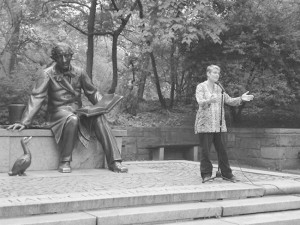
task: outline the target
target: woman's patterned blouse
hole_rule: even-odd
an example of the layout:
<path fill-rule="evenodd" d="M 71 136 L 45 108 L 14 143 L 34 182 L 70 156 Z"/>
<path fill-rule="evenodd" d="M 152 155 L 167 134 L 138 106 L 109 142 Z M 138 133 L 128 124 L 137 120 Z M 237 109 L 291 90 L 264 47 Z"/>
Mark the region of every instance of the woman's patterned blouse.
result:
<path fill-rule="evenodd" d="M 208 88 L 208 80 L 197 85 L 196 92 L 196 98 L 199 105 L 199 108 L 196 115 L 195 126 L 195 133 L 201 133 L 220 132 L 221 101 L 223 97 L 222 114 L 222 121 L 221 132 L 226 132 L 227 130 L 225 121 L 224 110 L 224 102 L 231 106 L 236 106 L 240 105 L 242 101 L 240 97 L 235 98 L 231 98 L 227 93 L 222 94 L 222 89 L 215 83 L 212 93 Z M 217 96 L 217 103 L 209 103 L 209 99 L 213 95 Z"/>

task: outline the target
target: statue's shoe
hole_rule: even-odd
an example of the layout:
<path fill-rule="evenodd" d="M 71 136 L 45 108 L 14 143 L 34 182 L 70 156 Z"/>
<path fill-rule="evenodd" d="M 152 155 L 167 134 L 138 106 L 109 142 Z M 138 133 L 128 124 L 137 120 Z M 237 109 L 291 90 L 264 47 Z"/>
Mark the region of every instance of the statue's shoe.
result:
<path fill-rule="evenodd" d="M 117 161 L 113 163 L 109 168 L 109 170 L 114 171 L 112 172 L 122 173 L 126 173 L 128 172 L 128 168 L 124 166 L 119 162 L 117 162 Z"/>
<path fill-rule="evenodd" d="M 70 162 L 66 161 L 68 162 L 62 162 L 59 164 L 58 171 L 62 173 L 71 173 L 72 171 L 72 170 L 70 166 Z"/>

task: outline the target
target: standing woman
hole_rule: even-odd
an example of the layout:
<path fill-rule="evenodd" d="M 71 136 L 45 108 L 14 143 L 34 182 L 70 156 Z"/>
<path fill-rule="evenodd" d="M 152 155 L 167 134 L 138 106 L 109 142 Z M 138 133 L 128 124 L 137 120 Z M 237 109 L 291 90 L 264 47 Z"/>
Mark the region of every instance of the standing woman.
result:
<path fill-rule="evenodd" d="M 196 98 L 199 105 L 199 108 L 197 112 L 195 123 L 195 133 L 199 135 L 200 145 L 202 147 L 202 151 L 200 155 L 200 170 L 203 183 L 211 178 L 213 167 L 209 157 L 209 154 L 212 143 L 214 144 L 217 153 L 219 166 L 223 177 L 231 181 L 236 182 L 237 180 L 233 174 L 229 164 L 226 147 L 225 133 L 227 130 L 225 122 L 224 103 L 225 103 L 231 106 L 238 106 L 244 101 L 251 101 L 255 97 L 252 95 L 248 95 L 248 92 L 244 93 L 241 97 L 231 98 L 224 90 L 218 82 L 220 75 L 220 67 L 213 65 L 207 66 L 207 80 L 197 85 L 196 92 Z"/>

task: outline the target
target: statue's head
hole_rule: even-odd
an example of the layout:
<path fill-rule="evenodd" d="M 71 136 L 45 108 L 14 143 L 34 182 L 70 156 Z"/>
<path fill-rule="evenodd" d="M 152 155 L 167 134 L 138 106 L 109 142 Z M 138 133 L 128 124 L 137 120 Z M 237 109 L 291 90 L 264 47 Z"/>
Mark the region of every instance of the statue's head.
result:
<path fill-rule="evenodd" d="M 60 70 L 67 70 L 69 69 L 71 60 L 74 53 L 69 45 L 65 43 L 57 43 L 53 48 L 51 52 L 51 57 L 56 63 Z"/>

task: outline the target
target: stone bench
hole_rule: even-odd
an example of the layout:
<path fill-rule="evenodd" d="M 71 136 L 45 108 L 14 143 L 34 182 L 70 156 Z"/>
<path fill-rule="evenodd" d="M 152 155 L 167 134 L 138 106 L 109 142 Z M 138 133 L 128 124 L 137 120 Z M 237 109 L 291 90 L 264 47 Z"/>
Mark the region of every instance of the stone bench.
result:
<path fill-rule="evenodd" d="M 32 162 L 28 170 L 52 170 L 57 169 L 59 161 L 60 153 L 58 149 L 51 130 L 41 129 L 26 129 L 22 131 L 15 131 L 3 129 L 0 129 L 0 172 L 8 172 L 12 167 L 16 159 L 23 154 L 23 150 L 19 141 L 24 137 L 31 136 L 33 137 L 28 146 L 32 154 Z M 96 140 L 92 140 L 86 149 L 79 141 L 73 152 L 71 165 L 73 169 L 105 168 L 105 159 L 101 144 Z M 127 130 L 119 130 L 113 129 L 113 134 L 115 135 L 119 149 L 122 150 L 122 137 L 127 136 Z"/>
<path fill-rule="evenodd" d="M 198 161 L 199 147 L 198 145 L 194 144 L 164 144 L 166 145 L 161 145 L 153 146 L 149 147 L 152 153 L 152 160 L 164 160 L 165 158 L 165 152 L 166 148 L 171 148 L 173 147 L 180 148 L 181 151 L 184 151 L 185 159 L 193 161 Z"/>

